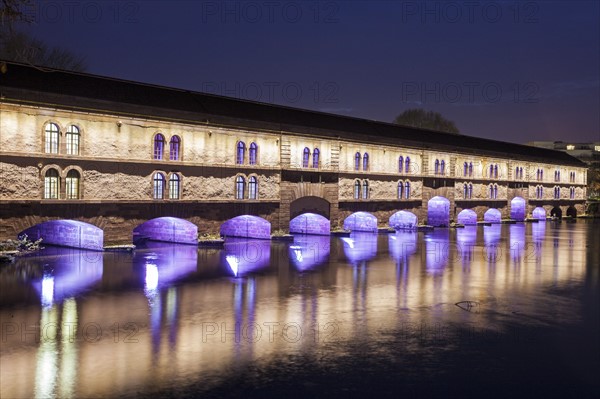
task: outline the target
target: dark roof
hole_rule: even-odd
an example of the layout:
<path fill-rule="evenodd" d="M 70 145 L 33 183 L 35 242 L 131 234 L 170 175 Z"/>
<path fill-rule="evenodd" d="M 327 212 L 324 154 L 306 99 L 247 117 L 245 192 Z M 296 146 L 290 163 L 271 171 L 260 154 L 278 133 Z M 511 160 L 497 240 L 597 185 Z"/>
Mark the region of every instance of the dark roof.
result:
<path fill-rule="evenodd" d="M 32 102 L 69 108 L 127 115 L 138 115 L 153 118 L 238 126 L 248 128 L 261 128 L 286 132 L 303 133 L 324 136 L 410 146 L 410 147 L 449 150 L 477 154 L 585 167 L 582 162 L 564 152 L 475 137 L 415 128 L 388 123 L 244 100 L 185 90 L 85 74 L 7 62 L 6 74 L 0 73 L 0 93 L 3 101 Z"/>

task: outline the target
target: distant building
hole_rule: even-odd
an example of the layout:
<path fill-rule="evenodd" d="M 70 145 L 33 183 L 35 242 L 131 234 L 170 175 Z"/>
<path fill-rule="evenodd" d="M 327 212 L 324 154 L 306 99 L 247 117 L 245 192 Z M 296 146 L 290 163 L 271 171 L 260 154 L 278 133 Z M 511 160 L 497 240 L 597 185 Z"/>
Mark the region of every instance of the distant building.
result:
<path fill-rule="evenodd" d="M 534 141 L 526 143 L 528 145 L 548 149 L 558 150 L 566 152 L 570 155 L 586 163 L 591 166 L 600 166 L 600 141 L 588 143 L 577 143 L 558 141 Z"/>

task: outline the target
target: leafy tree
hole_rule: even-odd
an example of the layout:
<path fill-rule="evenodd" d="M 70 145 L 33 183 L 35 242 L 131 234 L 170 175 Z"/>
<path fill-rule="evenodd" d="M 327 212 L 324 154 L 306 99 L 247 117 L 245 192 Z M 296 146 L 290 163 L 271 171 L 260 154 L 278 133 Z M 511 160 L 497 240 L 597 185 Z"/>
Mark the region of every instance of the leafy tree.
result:
<path fill-rule="evenodd" d="M 409 109 L 403 112 L 395 118 L 393 123 L 401 125 L 434 130 L 457 134 L 461 133 L 454 122 L 443 117 L 440 113 L 432 111 L 428 111 L 418 108 L 413 109 Z"/>
<path fill-rule="evenodd" d="M 85 58 L 61 47 L 52 47 L 43 41 L 35 38 L 28 34 L 15 28 L 16 24 L 30 24 L 34 21 L 31 16 L 27 14 L 26 10 L 32 3 L 28 0 L 0 0 L 0 60 L 10 61 L 24 63 L 38 66 L 75 71 L 84 71 L 86 68 Z M 0 70 L 5 71 L 7 65 L 0 65 Z"/>

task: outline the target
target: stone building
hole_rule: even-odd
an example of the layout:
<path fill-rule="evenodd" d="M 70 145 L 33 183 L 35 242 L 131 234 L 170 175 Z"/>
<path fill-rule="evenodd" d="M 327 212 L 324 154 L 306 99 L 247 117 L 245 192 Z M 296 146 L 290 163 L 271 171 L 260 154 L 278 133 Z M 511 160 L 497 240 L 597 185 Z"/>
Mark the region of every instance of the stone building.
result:
<path fill-rule="evenodd" d="M 22 231 L 52 220 L 69 220 L 88 223 L 102 230 L 105 241 L 130 240 L 134 229 L 148 221 L 163 217 L 190 222 L 200 232 L 218 232 L 226 221 L 246 214 L 257 218 L 244 220 L 247 226 L 259 220 L 269 222 L 271 230 L 287 230 L 313 221 L 295 218 L 311 214 L 327 219 L 326 230 L 355 221 L 351 228 L 359 229 L 366 224 L 387 226 L 390 217 L 400 211 L 416 215 L 418 222 L 443 225 L 468 214 L 479 220 L 505 218 L 523 219 L 540 207 L 543 214 L 574 216 L 582 212 L 586 194 L 586 165 L 563 152 L 365 120 L 90 75 L 7 63 L 6 73 L 0 74 L 0 239 L 13 238 Z"/>

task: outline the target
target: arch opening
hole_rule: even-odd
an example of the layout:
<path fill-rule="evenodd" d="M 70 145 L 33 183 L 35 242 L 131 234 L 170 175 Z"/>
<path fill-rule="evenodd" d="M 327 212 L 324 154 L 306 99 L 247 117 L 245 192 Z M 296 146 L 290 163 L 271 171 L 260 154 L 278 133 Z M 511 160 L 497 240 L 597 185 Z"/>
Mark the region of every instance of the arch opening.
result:
<path fill-rule="evenodd" d="M 241 215 L 228 220 L 221 225 L 220 232 L 221 235 L 227 237 L 253 238 L 258 239 L 271 239 L 271 224 L 263 218 L 257 216 L 247 215 Z"/>
<path fill-rule="evenodd" d="M 302 214 L 306 213 L 310 213 L 317 214 L 329 219 L 330 215 L 330 203 L 323 198 L 315 196 L 304 196 L 294 200 L 290 204 L 290 218 L 292 219 Z"/>
<path fill-rule="evenodd" d="M 289 229 L 290 233 L 302 234 L 325 235 L 330 235 L 330 222 L 328 219 L 321 215 L 313 213 L 304 213 L 298 216 L 297 216 L 290 221 Z"/>
<path fill-rule="evenodd" d="M 428 201 L 428 207 L 427 211 L 428 219 L 428 224 L 435 227 L 447 227 L 449 224 L 449 216 L 450 202 L 447 198 L 440 196 L 435 196 Z"/>
<path fill-rule="evenodd" d="M 457 219 L 457 223 L 459 223 L 465 225 L 476 225 L 477 223 L 477 216 L 476 212 L 470 209 L 464 209 L 458 214 Z"/>
<path fill-rule="evenodd" d="M 550 216 L 558 218 L 562 218 L 562 210 L 560 209 L 561 208 L 557 206 L 551 209 Z"/>
<path fill-rule="evenodd" d="M 378 226 L 377 218 L 373 215 L 367 212 L 355 212 L 347 217 L 344 221 L 343 226 L 344 229 L 353 231 L 370 232 L 377 232 Z"/>
<path fill-rule="evenodd" d="M 103 230 L 91 224 L 74 220 L 51 220 L 53 221 L 42 222 L 23 231 L 17 235 L 20 237 L 26 234 L 29 239 L 34 241 L 42 238 L 42 245 L 51 245 L 74 248 L 103 251 Z"/>
<path fill-rule="evenodd" d="M 189 221 L 173 217 L 161 217 L 149 220 L 137 226 L 133 231 L 133 240 L 134 244 L 148 240 L 166 242 L 197 245 L 198 241 L 197 237 L 198 235 L 197 226 Z"/>
<path fill-rule="evenodd" d="M 397 230 L 411 230 L 416 229 L 418 224 L 418 220 L 416 215 L 410 212 L 406 211 L 398 211 L 391 216 L 389 220 L 389 226 Z"/>
<path fill-rule="evenodd" d="M 535 219 L 541 220 L 545 220 L 546 218 L 546 210 L 542 207 L 536 207 L 532 212 L 532 217 Z"/>
<path fill-rule="evenodd" d="M 511 219 L 518 221 L 524 221 L 525 219 L 526 201 L 521 197 L 516 197 L 511 200 L 510 209 L 510 215 Z"/>
<path fill-rule="evenodd" d="M 571 206 L 566 210 L 566 216 L 574 218 L 578 217 L 577 216 L 577 211 L 575 207 Z"/>
<path fill-rule="evenodd" d="M 489 208 L 485 213 L 484 216 L 484 222 L 493 223 L 500 223 L 501 221 L 501 212 L 497 209 L 493 208 Z"/>

